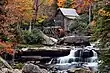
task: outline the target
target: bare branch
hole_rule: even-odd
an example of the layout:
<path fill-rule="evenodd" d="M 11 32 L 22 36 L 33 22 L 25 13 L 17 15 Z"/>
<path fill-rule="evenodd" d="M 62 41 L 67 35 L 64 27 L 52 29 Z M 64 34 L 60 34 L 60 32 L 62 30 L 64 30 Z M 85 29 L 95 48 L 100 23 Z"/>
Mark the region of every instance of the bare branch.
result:
<path fill-rule="evenodd" d="M 44 0 L 38 5 L 38 7 L 42 5 L 44 2 Z"/>

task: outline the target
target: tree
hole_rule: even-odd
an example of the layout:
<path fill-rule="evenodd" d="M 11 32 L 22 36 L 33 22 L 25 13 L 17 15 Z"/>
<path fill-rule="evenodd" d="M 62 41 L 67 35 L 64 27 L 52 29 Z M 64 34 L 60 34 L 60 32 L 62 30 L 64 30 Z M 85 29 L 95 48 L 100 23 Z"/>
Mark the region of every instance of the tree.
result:
<path fill-rule="evenodd" d="M 110 53 L 109 55 L 110 51 L 110 1 L 108 0 L 101 0 L 97 1 L 97 3 L 95 7 L 96 7 L 94 11 L 94 19 L 96 22 L 95 26 L 94 27 L 94 32 L 93 36 L 95 40 L 100 40 L 100 49 L 106 49 L 109 51 L 103 52 L 105 51 L 101 52 L 101 62 L 102 60 L 101 64 L 100 68 L 101 66 L 101 71 L 104 71 L 105 68 L 106 71 L 110 71 L 110 69 L 108 69 L 110 66 L 110 58 L 109 60 L 110 56 Z"/>
<path fill-rule="evenodd" d="M 7 31 L 9 31 L 9 25 L 7 24 L 9 20 L 9 19 L 6 18 L 7 15 L 6 12 L 5 8 L 8 2 L 7 0 L 1 0 L 0 3 L 0 35 L 7 35 L 11 34 Z M 0 38 L 2 38 L 1 36 Z"/>
<path fill-rule="evenodd" d="M 1 0 L 0 3 L 1 3 L 0 7 L 1 5 L 0 9 L 1 7 L 0 20 L 1 18 L 0 23 L 0 33 L 6 36 L 7 36 L 7 38 L 14 40 L 16 40 L 16 35 L 18 35 L 16 29 L 17 27 L 16 26 L 18 25 L 24 20 L 28 21 L 29 18 L 29 21 L 32 17 L 31 18 L 32 14 L 32 0 L 10 0 L 12 1 L 8 0 Z"/>
<path fill-rule="evenodd" d="M 80 18 L 75 19 L 75 20 L 71 25 L 70 23 L 69 29 L 70 31 L 80 35 L 89 35 L 88 28 L 88 14 L 84 14 L 80 15 Z"/>
<path fill-rule="evenodd" d="M 75 8 L 79 14 L 80 13 L 87 11 L 89 9 L 87 9 L 89 5 L 92 5 L 90 4 L 94 1 L 92 0 L 57 0 L 57 4 L 59 8 Z M 50 5 L 53 1 L 54 0 L 48 0 L 48 1 Z"/>

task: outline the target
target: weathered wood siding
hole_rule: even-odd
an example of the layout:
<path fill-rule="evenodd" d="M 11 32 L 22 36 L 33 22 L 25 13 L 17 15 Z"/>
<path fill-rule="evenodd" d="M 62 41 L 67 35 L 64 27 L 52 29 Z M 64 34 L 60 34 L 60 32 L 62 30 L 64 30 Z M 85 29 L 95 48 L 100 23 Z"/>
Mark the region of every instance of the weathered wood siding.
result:
<path fill-rule="evenodd" d="M 75 20 L 69 19 L 65 17 L 64 20 L 64 27 L 65 31 L 69 31 L 69 27 L 74 21 Z"/>
<path fill-rule="evenodd" d="M 55 20 L 56 26 L 60 26 L 64 27 L 64 17 L 60 10 L 59 10 L 56 15 Z"/>

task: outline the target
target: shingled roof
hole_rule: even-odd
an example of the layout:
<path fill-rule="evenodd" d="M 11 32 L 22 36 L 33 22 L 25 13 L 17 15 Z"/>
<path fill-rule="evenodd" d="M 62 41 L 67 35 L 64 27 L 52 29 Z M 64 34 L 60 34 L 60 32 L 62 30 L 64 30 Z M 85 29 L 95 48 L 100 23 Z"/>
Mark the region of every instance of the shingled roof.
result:
<path fill-rule="evenodd" d="M 79 16 L 77 13 L 75 9 L 69 8 L 59 8 L 64 16 L 68 18 L 73 19 Z"/>

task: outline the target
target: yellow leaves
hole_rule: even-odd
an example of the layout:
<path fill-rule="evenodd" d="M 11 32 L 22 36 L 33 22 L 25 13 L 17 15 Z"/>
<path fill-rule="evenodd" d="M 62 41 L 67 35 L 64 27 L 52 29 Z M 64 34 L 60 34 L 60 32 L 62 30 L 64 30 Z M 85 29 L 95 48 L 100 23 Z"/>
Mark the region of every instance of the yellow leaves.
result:
<path fill-rule="evenodd" d="M 83 3 L 84 1 L 84 5 L 88 6 L 89 5 L 95 0 L 84 0 Z"/>
<path fill-rule="evenodd" d="M 37 19 L 38 23 L 42 23 L 46 18 L 49 18 L 46 16 L 41 16 Z"/>
<path fill-rule="evenodd" d="M 76 8 L 78 4 L 76 0 L 73 0 L 70 7 L 72 8 Z"/>
<path fill-rule="evenodd" d="M 57 0 L 57 3 L 58 7 L 62 8 L 63 7 L 64 7 L 66 0 Z M 48 0 L 48 5 L 51 6 L 53 4 L 54 0 Z"/>
<path fill-rule="evenodd" d="M 85 8 L 86 10 L 87 8 L 94 0 L 57 0 L 57 4 L 59 8 L 62 8 L 67 6 L 67 4 L 68 2 L 69 4 L 68 5 L 71 5 L 68 7 L 73 8 L 77 8 L 75 9 L 79 11 L 76 12 L 82 13 L 80 12 L 84 12 Z M 48 4 L 51 5 L 52 4 L 54 0 L 48 0 Z"/>
<path fill-rule="evenodd" d="M 11 10 L 12 11 L 14 12 L 10 12 L 14 14 L 12 15 L 19 17 L 17 18 L 22 17 L 24 18 L 21 18 L 28 21 L 31 20 L 32 16 L 33 7 L 32 9 L 33 5 L 33 0 L 13 0 L 10 2 L 9 0 L 10 3 L 9 5 Z M 9 8 L 9 7 L 8 6 L 8 8 Z M 27 20 L 27 18 L 28 18 L 28 19 Z"/>
<path fill-rule="evenodd" d="M 52 5 L 54 1 L 52 0 L 48 0 L 48 5 L 51 6 Z"/>
<path fill-rule="evenodd" d="M 102 10 L 101 8 L 98 12 L 99 15 L 104 16 L 109 16 L 110 18 L 110 11 L 107 11 L 102 8 Z"/>

